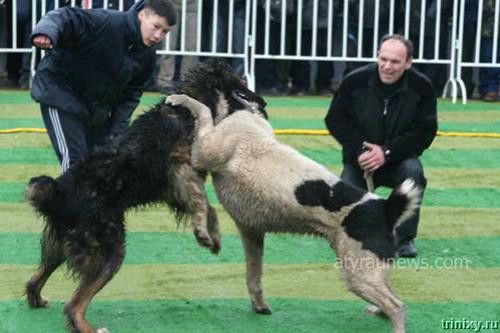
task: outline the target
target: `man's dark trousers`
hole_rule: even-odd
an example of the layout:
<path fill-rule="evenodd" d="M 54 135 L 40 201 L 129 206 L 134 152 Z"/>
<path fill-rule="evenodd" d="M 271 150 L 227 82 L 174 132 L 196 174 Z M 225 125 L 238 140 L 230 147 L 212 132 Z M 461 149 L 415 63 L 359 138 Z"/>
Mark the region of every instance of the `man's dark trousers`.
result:
<path fill-rule="evenodd" d="M 66 112 L 44 104 L 40 104 L 42 116 L 46 128 L 53 147 L 61 165 L 63 173 L 72 165 L 97 146 L 104 143 L 106 138 L 109 134 L 109 120 L 105 119 L 100 124 L 90 121 L 86 121 L 70 112 Z"/>

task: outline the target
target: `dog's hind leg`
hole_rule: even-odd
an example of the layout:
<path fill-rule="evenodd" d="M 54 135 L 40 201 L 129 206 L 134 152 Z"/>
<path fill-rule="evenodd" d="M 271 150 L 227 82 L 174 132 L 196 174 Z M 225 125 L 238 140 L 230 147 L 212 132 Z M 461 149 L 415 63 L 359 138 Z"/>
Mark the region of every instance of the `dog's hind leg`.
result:
<path fill-rule="evenodd" d="M 211 230 L 218 230 L 218 221 L 214 210 L 209 217 L 209 205 L 207 196 L 204 187 L 205 179 L 188 164 L 182 164 L 178 166 L 176 173 L 174 188 L 176 200 L 183 206 L 191 216 L 191 221 L 194 235 L 201 246 L 209 248 L 213 254 L 217 254 L 220 249 L 220 238 L 212 239 L 208 229 L 208 225 L 207 221 L 210 217 Z"/>
<path fill-rule="evenodd" d="M 261 279 L 263 271 L 263 260 L 264 242 L 265 234 L 261 232 L 251 229 L 245 227 L 237 224 L 241 237 L 245 253 L 246 261 L 246 282 L 252 305 L 253 311 L 259 314 L 271 314 L 271 311 L 268 305 L 266 304 L 262 287 Z"/>
<path fill-rule="evenodd" d="M 403 302 L 399 300 L 389 286 L 387 281 L 388 263 L 385 263 L 373 257 L 357 257 L 351 254 L 350 256 L 338 255 L 341 262 L 341 269 L 349 289 L 354 293 L 373 305 L 367 309 L 372 313 L 381 316 L 386 316 L 392 321 L 394 333 L 404 333 L 406 330 L 406 308 Z M 352 258 L 360 259 L 355 261 Z"/>
<path fill-rule="evenodd" d="M 85 318 L 85 314 L 88 306 L 95 295 L 111 280 L 114 275 L 121 267 L 124 257 L 125 252 L 124 247 L 124 239 L 120 239 L 115 245 L 115 249 L 108 260 L 101 265 L 97 272 L 95 271 L 96 267 L 94 267 L 100 260 L 94 257 L 90 257 L 85 260 L 89 265 L 80 265 L 80 282 L 69 303 L 65 306 L 64 311 L 68 320 L 68 329 L 73 332 L 92 333 L 96 332 L 100 333 L 104 333 L 108 332 L 106 328 L 102 328 L 95 331 Z"/>
<path fill-rule="evenodd" d="M 47 225 L 44 230 L 41 241 L 41 261 L 39 269 L 37 271 L 26 284 L 25 291 L 28 305 L 33 308 L 44 307 L 48 307 L 48 301 L 43 298 L 40 293 L 43 287 L 54 270 L 64 262 L 65 258 L 61 242 L 57 237 L 52 229 Z"/>

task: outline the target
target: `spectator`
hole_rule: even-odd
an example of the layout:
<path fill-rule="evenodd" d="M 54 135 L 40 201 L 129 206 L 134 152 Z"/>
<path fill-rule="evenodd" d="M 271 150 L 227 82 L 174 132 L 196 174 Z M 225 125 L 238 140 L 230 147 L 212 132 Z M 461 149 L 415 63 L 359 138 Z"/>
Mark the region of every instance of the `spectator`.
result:
<path fill-rule="evenodd" d="M 364 57 L 371 57 L 375 55 L 377 45 L 373 42 L 375 33 L 378 37 L 376 40 L 385 35 L 389 32 L 389 2 L 385 1 L 379 1 L 379 10 L 377 18 L 378 20 L 378 30 L 375 32 L 375 25 L 374 21 L 375 17 L 375 0 L 364 0 L 363 17 L 363 28 L 362 55 Z M 357 19 L 361 8 L 359 8 L 360 4 L 357 0 L 354 7 L 355 13 L 352 18 L 353 28 L 354 32 L 358 30 Z M 359 40 L 358 44 L 362 42 Z"/>
<path fill-rule="evenodd" d="M 431 145 L 437 130 L 437 104 L 432 85 L 427 77 L 411 68 L 413 47 L 412 42 L 399 35 L 388 35 L 383 38 L 379 48 L 377 63 L 364 66 L 355 70 L 344 79 L 335 95 L 325 119 L 326 125 L 332 136 L 342 145 L 343 163 L 342 179 L 355 185 L 367 189 L 363 175 L 372 175 L 375 188 L 379 186 L 397 187 L 406 179 L 411 177 L 422 190 L 422 195 L 426 185 L 423 167 L 418 157 Z M 417 252 L 413 241 L 417 234 L 419 212 L 396 227 L 396 246 L 400 257 L 415 257 Z"/>
<path fill-rule="evenodd" d="M 477 0 L 465 0 L 464 9 L 464 22 L 470 22 L 470 24 L 465 24 L 463 28 L 462 55 L 462 60 L 468 62 L 473 62 L 475 49 L 475 37 L 477 26 L 477 15 L 478 5 Z M 467 96 L 470 98 L 474 98 L 474 97 L 478 83 L 474 78 L 474 71 L 477 71 L 477 68 L 473 69 L 472 67 L 463 67 L 462 70 L 461 77 L 464 82 Z"/>
<path fill-rule="evenodd" d="M 132 113 L 138 104 L 143 91 L 143 85 L 154 69 L 156 57 L 154 45 L 161 42 L 172 25 L 176 23 L 175 6 L 168 0 L 140 0 L 126 12 L 101 9 L 85 10 L 77 8 L 65 7 L 51 11 L 43 17 L 32 32 L 31 39 L 33 45 L 49 51 L 39 64 L 33 83 L 31 94 L 34 99 L 39 102 L 43 119 L 54 149 L 62 165 L 63 172 L 95 146 L 103 143 L 108 136 L 120 133 L 128 124 Z"/>
<path fill-rule="evenodd" d="M 480 60 L 484 63 L 492 61 L 493 49 L 494 27 L 494 19 L 495 9 L 493 0 L 484 0 L 483 17 L 483 24 L 482 26 Z M 498 93 L 500 81 L 500 68 L 496 67 L 486 67 L 480 69 L 480 88 L 483 95 L 483 100 L 489 102 L 496 102 L 498 98 Z M 498 52 L 496 61 L 500 63 L 500 52 Z"/>
<path fill-rule="evenodd" d="M 229 27 L 229 18 L 230 12 L 229 2 L 225 1 L 219 4 L 217 25 L 218 23 L 217 34 L 217 52 L 232 53 L 244 53 L 245 35 L 246 7 L 246 0 L 234 0 L 233 7 L 233 22 L 232 27 Z M 244 76 L 244 64 L 242 58 L 230 58 L 229 62 L 234 71 L 240 76 Z M 228 43 L 229 29 L 232 29 L 232 50 L 228 50 Z"/>
<path fill-rule="evenodd" d="M 449 39 L 448 28 L 452 18 L 453 8 L 452 2 L 448 0 L 441 0 L 441 14 L 439 18 L 437 15 L 437 4 L 436 0 L 426 0 L 425 24 L 424 37 L 423 41 L 425 45 L 420 45 L 419 41 L 421 21 L 421 3 L 414 1 L 411 4 L 410 9 L 412 14 L 411 18 L 410 39 L 418 41 L 415 46 L 419 53 L 421 46 L 423 49 L 423 58 L 428 59 L 434 59 L 434 54 L 435 38 L 437 38 L 435 31 L 436 25 L 439 21 L 440 35 L 438 55 L 441 58 L 447 58 L 449 50 Z M 447 72 L 448 65 L 438 64 L 418 64 L 417 68 L 432 80 L 437 96 L 442 93 L 449 76 Z M 401 5 L 401 13 L 398 17 L 404 17 L 404 6 Z"/>
<path fill-rule="evenodd" d="M 31 27 L 32 12 L 31 7 L 32 5 L 31 0 L 18 0 L 16 15 L 12 16 L 13 5 L 11 1 L 6 1 L 6 18 L 7 45 L 11 46 L 14 45 L 12 25 L 13 20 L 16 20 L 17 35 L 16 42 L 17 48 L 28 48 L 30 47 L 28 38 Z M 7 74 L 7 85 L 11 87 L 22 88 L 27 89 L 29 85 L 30 65 L 31 53 L 22 53 L 14 52 L 7 54 L 6 66 Z"/>
<path fill-rule="evenodd" d="M 263 95 L 273 96 L 280 95 L 286 92 L 288 75 L 284 75 L 283 70 L 288 70 L 287 62 L 283 60 L 267 59 L 256 59 L 255 64 L 255 72 L 256 88 L 259 93 Z M 269 2 L 269 30 L 268 51 L 269 55 L 275 55 L 280 53 L 281 44 L 289 41 L 281 41 L 281 35 L 282 17 L 286 16 L 286 30 L 292 31 L 293 24 L 290 18 L 295 13 L 296 9 L 295 0 L 279 0 Z M 257 53 L 263 53 L 266 47 L 265 32 L 267 16 L 267 4 L 265 0 L 257 0 L 257 17 L 255 45 Z M 282 11 L 282 3 L 285 2 L 286 9 L 284 13 Z"/>
<path fill-rule="evenodd" d="M 180 19 L 178 25 L 171 30 L 169 34 L 169 44 L 170 50 L 180 50 L 181 38 L 181 28 L 185 29 L 185 51 L 195 51 L 197 39 L 197 24 L 198 0 L 186 0 L 186 16 L 182 17 L 182 0 L 172 0 L 177 8 L 177 15 Z M 176 56 L 170 55 L 161 55 L 160 57 L 158 73 L 156 79 L 156 85 L 160 92 L 168 95 L 174 92 L 175 84 L 174 83 L 176 78 L 181 76 L 176 71 Z M 180 67 L 179 68 L 181 72 L 185 72 L 196 64 L 197 58 L 193 56 L 179 56 Z"/>
<path fill-rule="evenodd" d="M 120 8 L 120 0 L 108 0 L 107 7 L 106 9 L 112 9 L 119 10 Z M 87 0 L 88 4 L 92 4 L 92 8 L 104 8 L 104 0 Z M 125 11 L 129 9 L 134 3 L 134 0 L 123 0 L 123 10 Z M 77 5 L 82 6 L 82 0 L 78 0 L 80 1 L 76 1 Z"/>
<path fill-rule="evenodd" d="M 312 36 L 316 34 L 316 54 L 319 56 L 327 56 L 328 28 L 328 12 L 333 10 L 332 41 L 332 55 L 337 56 L 341 56 L 343 35 L 342 19 L 343 11 L 343 1 L 337 0 L 332 2 L 332 8 L 330 8 L 328 0 L 320 0 L 316 2 L 317 6 L 315 14 L 314 9 L 314 1 L 310 0 L 304 0 L 302 9 L 298 9 L 302 12 L 302 31 L 301 42 L 302 55 L 312 55 Z M 318 61 L 315 67 L 316 71 L 311 74 L 311 65 L 310 61 L 305 61 L 292 61 L 290 72 L 292 80 L 292 86 L 290 90 L 290 94 L 295 95 L 304 95 L 311 89 L 311 75 L 314 80 L 314 87 L 317 93 L 322 94 L 332 94 L 332 79 L 334 76 L 334 67 L 332 62 L 328 61 Z M 352 56 L 355 49 L 356 41 L 352 35 L 348 32 L 347 55 Z M 347 62 L 344 73 L 347 73 L 353 69 L 353 65 Z M 317 15 L 317 29 L 313 32 L 313 17 Z"/>

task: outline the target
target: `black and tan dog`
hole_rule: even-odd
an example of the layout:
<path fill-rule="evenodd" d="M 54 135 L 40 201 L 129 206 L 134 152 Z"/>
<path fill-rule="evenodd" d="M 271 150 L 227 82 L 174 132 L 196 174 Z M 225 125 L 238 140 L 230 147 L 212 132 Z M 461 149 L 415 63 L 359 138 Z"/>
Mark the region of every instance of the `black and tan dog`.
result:
<path fill-rule="evenodd" d="M 80 332 L 95 332 L 85 318 L 85 311 L 93 296 L 108 283 L 121 266 L 125 255 L 124 213 L 127 209 L 165 201 L 176 215 L 178 222 L 190 216 L 195 236 L 200 244 L 217 253 L 220 248 L 220 238 L 217 217 L 213 208 L 209 206 L 204 188 L 205 174 L 193 170 L 190 161 L 191 147 L 194 131 L 194 120 L 189 110 L 160 103 L 142 115 L 123 133 L 84 158 L 59 177 L 40 176 L 31 179 L 26 192 L 26 197 L 46 222 L 41 241 L 41 265 L 26 286 L 27 302 L 32 307 L 45 307 L 48 303 L 39 294 L 53 271 L 65 261 L 79 283 L 70 302 L 65 307 L 69 330 Z M 240 79 L 221 61 L 214 60 L 202 63 L 189 72 L 179 91 L 195 97 L 210 107 L 214 121 L 219 121 L 234 112 L 243 110 L 264 112 L 265 103 L 260 97 L 248 90 Z M 97 332 L 107 332 L 104 327 Z"/>

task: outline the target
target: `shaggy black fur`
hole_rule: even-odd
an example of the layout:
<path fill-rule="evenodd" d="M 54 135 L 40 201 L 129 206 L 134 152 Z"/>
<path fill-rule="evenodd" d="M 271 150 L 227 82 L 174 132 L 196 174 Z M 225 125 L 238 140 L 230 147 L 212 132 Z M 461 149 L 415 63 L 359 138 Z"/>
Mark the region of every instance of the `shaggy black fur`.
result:
<path fill-rule="evenodd" d="M 182 107 L 173 107 L 162 102 L 140 116 L 120 135 L 111 139 L 109 143 L 97 149 L 71 167 L 68 171 L 55 179 L 47 176 L 33 177 L 29 183 L 25 196 L 46 222 L 41 242 L 41 263 L 39 269 L 26 285 L 27 301 L 31 307 L 46 307 L 47 303 L 40 295 L 41 290 L 53 271 L 65 261 L 75 277 L 79 278 L 80 283 L 72 299 L 65 307 L 69 330 L 81 332 L 94 332 L 92 328 L 84 318 L 86 307 L 93 297 L 113 276 L 120 269 L 125 253 L 125 239 L 124 214 L 127 209 L 165 201 L 176 215 L 178 222 L 188 215 L 192 217 L 194 232 L 199 243 L 217 254 L 220 248 L 217 217 L 213 208 L 209 206 L 203 186 L 205 175 L 194 171 L 190 164 L 191 144 L 193 140 L 194 120 L 190 112 Z M 195 68 L 186 76 L 185 84 L 176 92 L 189 95 L 209 106 L 215 120 L 237 111 L 247 110 L 265 113 L 263 100 L 245 87 L 242 81 L 234 75 L 222 60 L 206 61 Z M 227 107 L 222 107 L 218 104 L 221 97 L 227 99 Z M 249 102 L 259 106 L 253 110 L 249 106 Z"/>

